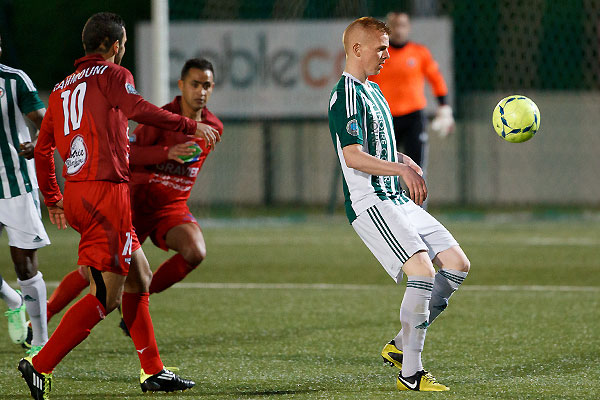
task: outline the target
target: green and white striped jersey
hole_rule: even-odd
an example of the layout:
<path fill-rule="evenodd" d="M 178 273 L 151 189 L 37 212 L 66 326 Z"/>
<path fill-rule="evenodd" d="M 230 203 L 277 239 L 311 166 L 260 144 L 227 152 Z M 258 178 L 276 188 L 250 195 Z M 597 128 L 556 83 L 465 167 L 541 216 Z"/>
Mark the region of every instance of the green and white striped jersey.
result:
<path fill-rule="evenodd" d="M 18 156 L 20 143 L 31 142 L 30 134 L 23 115 L 45 107 L 38 95 L 36 87 L 25 72 L 0 64 L 0 198 L 4 199 L 18 196 L 30 192 L 38 187 L 35 170 L 34 161 Z"/>
<path fill-rule="evenodd" d="M 365 152 L 380 159 L 392 162 L 398 162 L 391 112 L 388 105 L 379 87 L 376 83 L 367 80 L 364 84 L 345 71 L 341 78 L 331 92 L 329 104 L 329 127 L 334 146 L 341 165 L 343 176 L 343 186 L 346 214 L 351 223 L 364 211 L 383 200 L 390 200 L 398 204 L 404 203 L 409 200 L 403 192 L 398 176 L 375 176 L 347 167 L 342 150 L 343 147 L 354 144 L 360 144 Z"/>

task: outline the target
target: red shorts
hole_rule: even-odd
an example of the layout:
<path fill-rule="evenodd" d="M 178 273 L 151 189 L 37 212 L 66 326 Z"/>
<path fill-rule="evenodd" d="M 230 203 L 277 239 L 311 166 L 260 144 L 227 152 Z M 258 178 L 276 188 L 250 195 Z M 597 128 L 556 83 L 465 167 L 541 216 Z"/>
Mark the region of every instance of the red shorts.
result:
<path fill-rule="evenodd" d="M 177 226 L 190 223 L 194 223 L 198 225 L 197 221 L 185 203 L 177 205 L 172 205 L 157 210 L 153 212 L 143 212 L 134 206 L 133 211 L 133 223 L 136 232 L 139 238 L 140 243 L 144 243 L 149 236 L 153 243 L 158 247 L 168 252 L 166 241 L 166 236 L 169 230 Z"/>
<path fill-rule="evenodd" d="M 101 271 L 106 271 L 124 275 L 128 274 L 132 253 L 141 247 L 132 225 L 129 192 L 128 184 L 105 181 L 84 181 L 82 182 L 66 182 L 65 186 L 64 201 L 65 216 L 70 226 L 80 233 L 81 237 L 78 254 L 78 264 L 93 267 Z"/>

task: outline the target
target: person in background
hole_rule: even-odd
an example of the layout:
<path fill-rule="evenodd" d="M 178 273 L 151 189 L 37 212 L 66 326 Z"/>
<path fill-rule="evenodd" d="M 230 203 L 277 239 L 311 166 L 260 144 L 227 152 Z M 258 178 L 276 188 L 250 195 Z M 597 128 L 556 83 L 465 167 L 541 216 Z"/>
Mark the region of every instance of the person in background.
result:
<path fill-rule="evenodd" d="M 386 62 L 385 68 L 377 75 L 368 78 L 378 84 L 389 105 L 392 114 L 397 146 L 403 147 L 403 152 L 419 165 L 426 176 L 428 158 L 428 135 L 426 131 L 425 120 L 426 99 L 425 94 L 425 81 L 428 81 L 437 99 L 438 105 L 435 117 L 432 122 L 432 129 L 444 138 L 453 131 L 455 126 L 452 109 L 448 103 L 448 91 L 446 83 L 430 51 L 423 45 L 410 41 L 411 24 L 408 13 L 394 11 L 387 14 L 386 22 L 390 29 L 390 45 L 389 49 L 390 57 Z"/>
<path fill-rule="evenodd" d="M 17 344 L 24 344 L 27 337 L 27 325 L 25 319 L 25 308 L 30 317 L 32 329 L 31 345 L 27 353 L 31 356 L 36 354 L 48 340 L 46 313 L 46 287 L 42 273 L 38 271 L 37 249 L 49 245 L 50 241 L 42 222 L 34 160 L 34 148 L 37 137 L 31 137 L 24 116 L 39 130 L 46 111 L 44 103 L 40 99 L 36 88 L 29 76 L 23 71 L 0 64 L 0 231 L 5 228 L 8 236 L 11 257 L 22 294 L 14 290 L 0 277 L 0 298 L 6 301 L 9 332 L 12 341 Z"/>

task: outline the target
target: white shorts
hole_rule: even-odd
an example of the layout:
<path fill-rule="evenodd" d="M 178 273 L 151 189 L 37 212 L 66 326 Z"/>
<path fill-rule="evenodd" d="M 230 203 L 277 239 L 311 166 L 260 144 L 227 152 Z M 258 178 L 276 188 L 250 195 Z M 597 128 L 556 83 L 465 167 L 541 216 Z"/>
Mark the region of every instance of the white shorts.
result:
<path fill-rule="evenodd" d="M 402 281 L 402 266 L 410 257 L 419 251 L 427 251 L 432 260 L 437 254 L 459 244 L 445 227 L 426 211 L 411 201 L 404 204 L 398 205 L 387 199 L 371 207 L 359 215 L 352 223 L 353 228 L 391 277 L 397 282 Z"/>
<path fill-rule="evenodd" d="M 9 246 L 24 249 L 37 249 L 51 244 L 41 219 L 41 212 L 37 189 L 31 192 L 22 195 L 7 199 L 0 199 L 0 228 L 6 228 L 9 241 Z"/>

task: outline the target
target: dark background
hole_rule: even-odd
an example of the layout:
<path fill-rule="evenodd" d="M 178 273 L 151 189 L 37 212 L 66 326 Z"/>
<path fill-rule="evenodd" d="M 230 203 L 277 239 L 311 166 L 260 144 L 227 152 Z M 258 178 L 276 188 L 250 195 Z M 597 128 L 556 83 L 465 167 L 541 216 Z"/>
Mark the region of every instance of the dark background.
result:
<path fill-rule="evenodd" d="M 384 16 L 390 9 L 402 9 L 419 16 L 449 16 L 454 22 L 454 60 L 455 64 L 457 96 L 472 91 L 501 89 L 515 87 L 535 89 L 600 89 L 600 70 L 598 61 L 600 0 L 542 0 L 528 5 L 521 1 L 457 0 L 422 1 L 396 0 L 256 0 L 252 1 L 232 0 L 171 0 L 169 6 L 171 20 L 307 19 L 352 18 L 364 15 Z M 119 14 L 125 19 L 128 29 L 127 54 L 122 64 L 135 73 L 135 26 L 138 21 L 150 19 L 151 2 L 146 0 L 111 1 L 91 0 L 80 2 L 60 0 L 0 0 L 0 31 L 3 41 L 2 63 L 25 70 L 29 74 L 40 90 L 47 90 L 71 71 L 74 59 L 83 55 L 80 37 L 82 27 L 89 16 L 98 11 L 111 11 Z M 542 40 L 534 44 L 530 54 L 499 54 L 496 44 L 501 41 L 523 41 L 530 29 L 543 29 Z M 497 17 L 501 12 L 509 12 L 514 24 L 501 26 Z M 510 59 L 508 72 L 505 61 L 499 64 L 498 58 Z M 523 79 L 532 75 L 525 72 L 535 70 L 535 79 Z M 533 24 L 533 19 L 542 22 Z"/>

